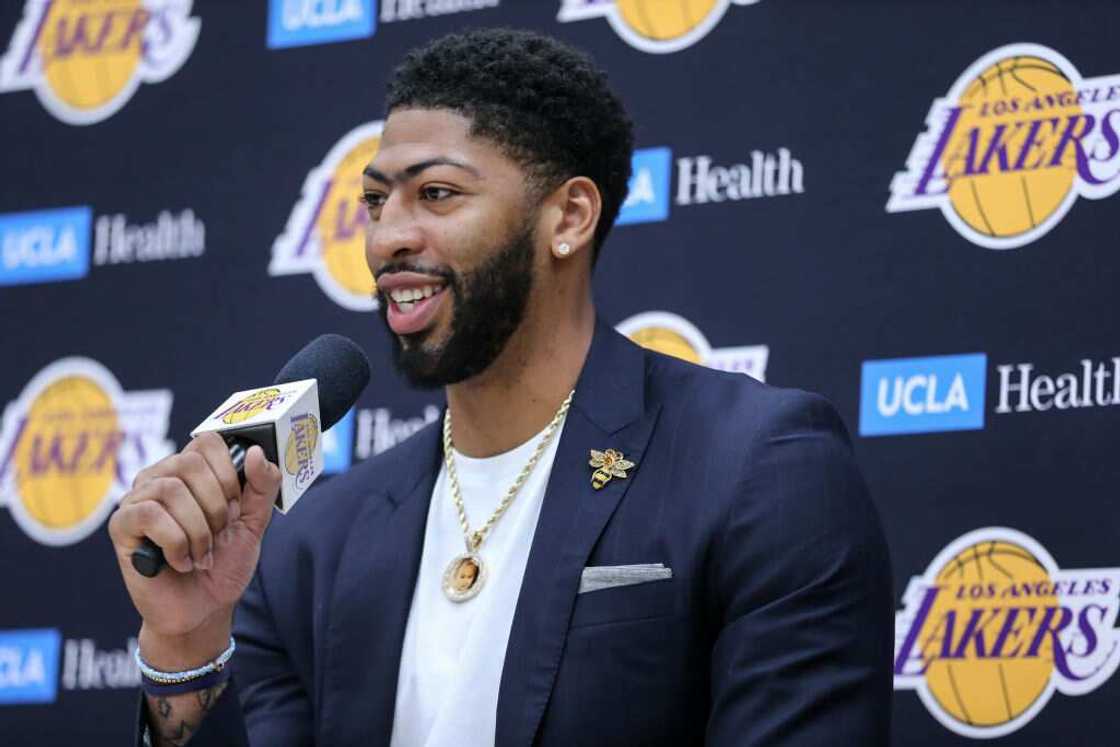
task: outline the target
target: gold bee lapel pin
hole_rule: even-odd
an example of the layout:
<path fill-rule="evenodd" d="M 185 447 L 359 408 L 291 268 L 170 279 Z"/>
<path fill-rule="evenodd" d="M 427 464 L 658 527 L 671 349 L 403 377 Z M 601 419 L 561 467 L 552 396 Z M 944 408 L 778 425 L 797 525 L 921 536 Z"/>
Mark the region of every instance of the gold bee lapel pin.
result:
<path fill-rule="evenodd" d="M 602 488 L 614 477 L 624 479 L 628 477 L 627 470 L 635 467 L 635 463 L 626 460 L 621 452 L 611 449 L 600 451 L 591 449 L 589 465 L 594 469 L 591 482 L 594 489 L 598 490 Z"/>

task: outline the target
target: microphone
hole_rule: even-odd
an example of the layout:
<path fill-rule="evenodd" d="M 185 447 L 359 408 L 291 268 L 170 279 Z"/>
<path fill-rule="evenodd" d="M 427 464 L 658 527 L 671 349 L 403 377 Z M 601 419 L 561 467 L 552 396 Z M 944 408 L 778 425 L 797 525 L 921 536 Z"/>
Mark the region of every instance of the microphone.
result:
<path fill-rule="evenodd" d="M 191 433 L 193 437 L 205 432 L 218 432 L 226 442 L 241 486 L 245 485 L 244 464 L 247 451 L 254 444 L 261 446 L 267 459 L 281 467 L 282 482 L 275 506 L 284 514 L 290 509 L 323 469 L 321 435 L 341 419 L 357 400 L 370 378 L 369 362 L 361 348 L 351 340 L 338 334 L 324 334 L 313 340 L 288 361 L 276 376 L 272 386 L 234 393 Z M 155 577 L 167 563 L 162 550 L 148 538 L 144 538 L 142 546 L 132 552 L 131 563 L 138 573 L 147 577 Z"/>

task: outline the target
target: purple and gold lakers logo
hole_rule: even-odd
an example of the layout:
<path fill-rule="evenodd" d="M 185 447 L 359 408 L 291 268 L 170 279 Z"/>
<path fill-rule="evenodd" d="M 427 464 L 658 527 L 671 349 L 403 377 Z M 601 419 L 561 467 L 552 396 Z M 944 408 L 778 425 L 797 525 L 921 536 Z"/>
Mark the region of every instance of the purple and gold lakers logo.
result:
<path fill-rule="evenodd" d="M 192 53 L 200 28 L 200 19 L 190 17 L 192 0 L 26 0 L 23 16 L 0 63 L 0 93 L 33 89 L 46 109 L 57 118 L 69 124 L 84 125 L 99 122 L 119 111 L 143 83 L 160 83 L 175 73 Z"/>
<path fill-rule="evenodd" d="M 236 425 L 252 418 L 262 412 L 284 402 L 287 398 L 279 388 L 271 387 L 254 391 L 236 402 L 214 414 L 212 418 L 229 425 Z"/>
<path fill-rule="evenodd" d="M 1056 691 L 1066 695 L 1083 695 L 1097 688 L 1114 673 L 1120 660 L 1120 631 L 1115 627 L 1120 601 L 1120 568 L 1061 570 L 1046 550 L 1029 536 L 1008 528 L 989 528 L 972 531 L 953 542 L 936 557 L 922 576 L 912 578 L 904 595 L 904 609 L 896 614 L 894 689 L 916 690 L 927 709 L 943 726 L 966 737 L 983 738 L 1002 736 L 1018 729 L 1038 715 Z"/>
<path fill-rule="evenodd" d="M 946 97 L 935 100 L 926 119 L 927 130 L 918 136 L 903 171 L 894 176 L 886 211 L 893 212 L 938 208 L 957 232 L 979 246 L 994 249 L 1017 248 L 1040 238 L 1061 221 L 1078 196 L 1094 199 L 1106 198 L 1120 189 L 1120 75 L 1083 79 L 1068 60 L 1053 50 L 1036 44 L 1015 44 L 997 48 L 974 63 L 956 80 Z"/>
<path fill-rule="evenodd" d="M 369 311 L 377 308 L 374 280 L 365 259 L 365 235 L 369 220 L 367 212 L 359 201 L 362 171 L 378 150 L 383 123 L 378 121 L 362 125 L 349 132 L 331 148 L 323 162 L 309 173 L 284 231 L 274 242 L 268 273 L 273 276 L 311 273 L 327 296 L 345 308 L 357 311 Z"/>
<path fill-rule="evenodd" d="M 691 46 L 708 34 L 722 19 L 731 5 L 754 5 L 761 0 L 563 0 L 557 19 L 561 23 L 605 17 L 613 29 L 622 39 L 635 48 L 648 53 L 671 53 Z"/>
<path fill-rule="evenodd" d="M 166 439 L 172 396 L 167 390 L 124 392 L 113 375 L 96 361 L 77 357 L 63 359 L 46 367 L 29 382 L 17 400 L 6 406 L 0 431 L 0 502 L 7 505 L 18 524 L 33 538 L 47 545 L 64 545 L 80 541 L 99 526 L 142 467 L 173 452 L 173 444 Z"/>
<path fill-rule="evenodd" d="M 286 471 L 295 477 L 297 486 L 303 488 L 317 475 L 315 453 L 315 448 L 318 442 L 320 433 L 318 422 L 314 415 L 308 413 L 291 419 L 291 429 L 284 452 L 284 463 Z"/>
<path fill-rule="evenodd" d="M 764 382 L 769 353 L 768 345 L 756 345 L 713 348 L 700 330 L 688 320 L 673 313 L 661 311 L 637 313 L 615 326 L 618 331 L 643 347 L 693 363 L 720 370 L 745 374 Z"/>

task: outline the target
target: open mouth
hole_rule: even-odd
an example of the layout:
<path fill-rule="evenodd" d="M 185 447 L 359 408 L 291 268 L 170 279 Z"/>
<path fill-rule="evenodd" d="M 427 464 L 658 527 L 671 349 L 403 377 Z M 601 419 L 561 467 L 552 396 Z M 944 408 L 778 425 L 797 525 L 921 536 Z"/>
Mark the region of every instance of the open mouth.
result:
<path fill-rule="evenodd" d="M 389 325 L 393 332 L 399 335 L 413 334 L 422 331 L 430 325 L 443 302 L 446 295 L 446 283 L 443 279 L 411 273 L 394 273 L 379 280 L 379 285 L 388 300 L 387 318 Z"/>
<path fill-rule="evenodd" d="M 387 294 L 399 312 L 406 313 L 413 311 L 416 305 L 440 292 L 444 289 L 444 284 L 430 284 L 418 287 L 394 289 Z"/>

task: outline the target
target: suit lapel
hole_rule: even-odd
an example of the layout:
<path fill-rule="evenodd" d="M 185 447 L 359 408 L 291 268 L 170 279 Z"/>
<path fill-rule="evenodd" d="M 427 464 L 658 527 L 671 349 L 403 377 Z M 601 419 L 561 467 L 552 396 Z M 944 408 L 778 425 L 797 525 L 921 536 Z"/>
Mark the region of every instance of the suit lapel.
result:
<path fill-rule="evenodd" d="M 596 329 L 589 355 L 576 387 L 576 393 L 561 436 L 528 561 L 507 648 L 499 693 L 495 744 L 504 747 L 531 745 L 551 694 L 562 655 L 582 571 L 593 548 L 632 480 L 614 478 L 598 491 L 591 486 L 590 449 L 616 448 L 637 465 L 632 472 L 641 470 L 642 457 L 656 421 L 658 409 L 644 407 L 645 356 L 641 349 L 601 323 Z"/>
<path fill-rule="evenodd" d="M 394 463 L 394 477 L 383 495 L 373 496 L 364 502 L 343 549 L 332 595 L 326 644 L 321 733 L 325 744 L 388 745 L 391 736 L 401 649 L 422 551 L 429 501 L 439 469 L 440 448 L 439 427 L 429 426 L 415 435 L 399 463 Z"/>

